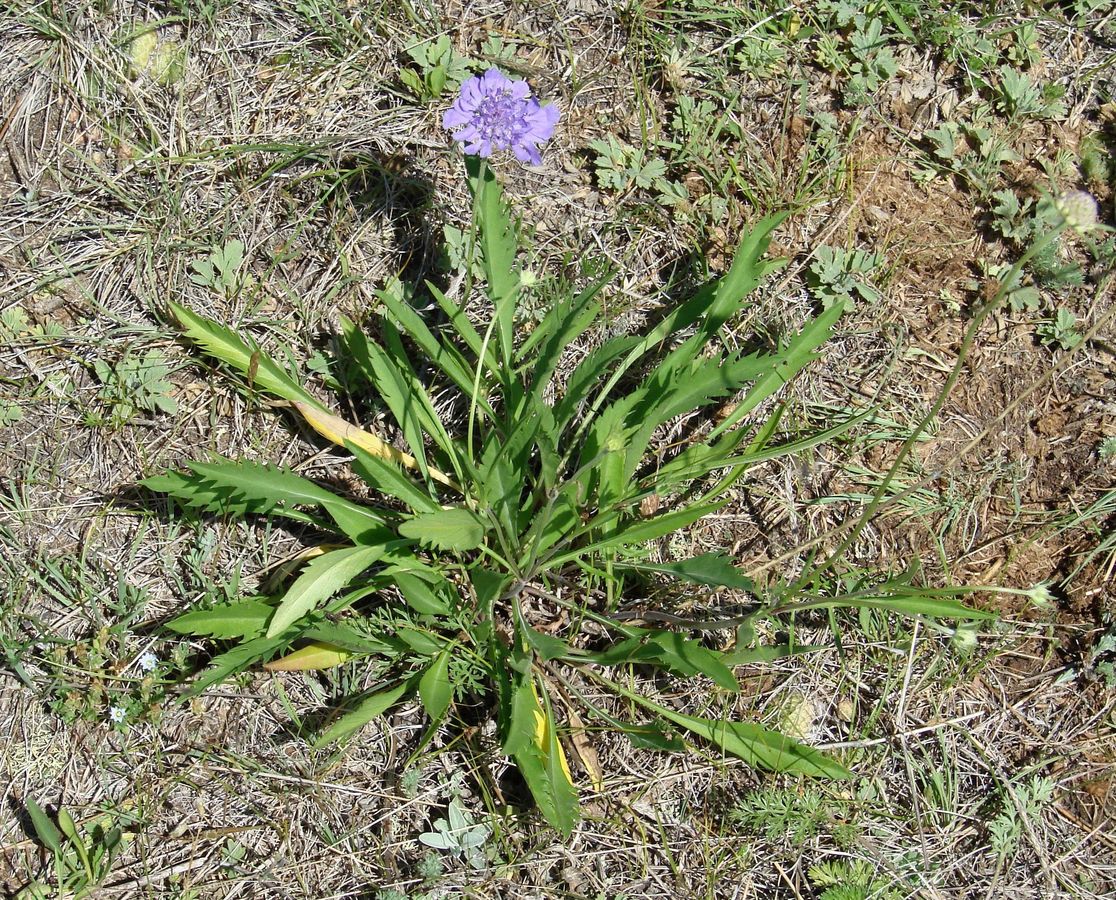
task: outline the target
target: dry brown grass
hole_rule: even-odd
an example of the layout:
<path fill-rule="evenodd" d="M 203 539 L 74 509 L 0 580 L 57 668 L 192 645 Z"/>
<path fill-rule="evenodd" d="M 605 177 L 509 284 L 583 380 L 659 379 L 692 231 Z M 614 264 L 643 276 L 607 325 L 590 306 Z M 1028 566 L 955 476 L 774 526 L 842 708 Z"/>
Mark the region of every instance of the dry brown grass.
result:
<path fill-rule="evenodd" d="M 344 464 L 259 403 L 247 401 L 175 343 L 164 313 L 167 297 L 251 332 L 300 361 L 325 344 L 343 314 L 363 319 L 388 276 L 439 277 L 433 259 L 444 223 L 463 225 L 470 211 L 458 159 L 439 127 L 440 106 L 406 99 L 394 74 L 419 32 L 449 31 L 459 49 L 473 51 L 490 32 L 519 40 L 519 60 L 541 94 L 561 101 L 565 120 L 541 170 L 507 172 L 508 195 L 534 230 L 532 269 L 556 274 L 567 258 L 602 257 L 622 270 L 607 299 L 612 329 L 632 329 L 677 294 L 669 273 L 688 273 L 690 253 L 709 252 L 713 269 L 757 210 L 731 178 L 724 221 L 676 223 L 655 203 L 598 190 L 585 151 L 588 140 L 613 133 L 631 142 L 667 121 L 679 91 L 664 82 L 648 34 L 665 30 L 663 4 L 622 12 L 595 0 L 565 4 L 446 3 L 421 27 L 396 8 L 322 1 L 341 38 L 354 20 L 360 37 L 339 48 L 297 15 L 298 3 L 244 3 L 183 16 L 147 3 L 9 5 L 0 23 L 0 310 L 23 309 L 31 323 L 62 329 L 47 340 L 24 334 L 0 347 L 0 396 L 16 401 L 24 418 L 0 430 L 0 646 L 0 885 L 13 891 L 42 869 L 45 856 L 27 837 L 23 799 L 68 808 L 80 822 L 116 810 L 130 835 L 100 897 L 372 897 L 382 890 L 474 897 L 818 897 L 810 867 L 824 860 L 864 860 L 899 897 L 1106 897 L 1116 888 L 1113 690 L 1086 670 L 1090 649 L 1116 612 L 1109 566 L 1099 559 L 1045 612 L 984 594 L 1005 616 L 964 656 L 933 626 L 842 617 L 840 649 L 825 619 L 796 622 L 796 639 L 825 651 L 741 672 L 746 691 L 730 704 L 691 681 L 658 685 L 679 708 L 801 727 L 809 740 L 847 754 L 858 781 L 825 794 L 832 818 L 802 843 L 743 829 L 729 815 L 741 798 L 781 783 L 709 754 L 650 754 L 605 731 L 589 735 L 606 777 L 601 793 L 584 790 L 585 822 L 563 843 L 520 808 L 522 799 L 484 720 L 442 733 L 422 761 L 417 786 L 399 780 L 423 726 L 410 706 L 328 755 L 302 740 L 323 709 L 369 676 L 356 668 L 326 679 L 253 674 L 119 733 L 103 721 L 119 672 L 91 675 L 71 653 L 120 621 L 114 606 L 126 584 L 134 620 L 113 646 L 126 666 L 151 645 L 166 659 L 173 649 L 152 626 L 240 571 L 247 590 L 300 543 L 279 528 L 187 521 L 126 502 L 137 479 L 207 453 L 275 460 L 322 479 L 343 478 Z M 804 544 L 856 515 L 866 479 L 853 466 L 881 473 L 944 381 L 965 322 L 938 294 L 943 286 L 964 297 L 978 255 L 1000 255 L 968 193 L 945 178 L 923 188 L 910 179 L 918 133 L 958 104 L 940 67 L 913 59 L 937 80 L 926 112 L 910 111 L 910 90 L 859 116 L 859 137 L 844 149 L 845 172 L 803 209 L 789 178 L 756 195 L 797 209 L 776 240 L 795 262 L 733 330 L 734 341 L 795 328 L 814 306 L 800 276 L 819 242 L 883 249 L 892 263 L 883 303 L 847 315 L 826 356 L 788 394 L 790 425 L 879 401 L 891 432 L 755 471 L 732 505 L 664 553 L 726 549 L 756 574 L 796 573 L 808 558 Z M 1037 346 L 1022 316 L 991 320 L 960 387 L 903 477 L 922 492 L 888 507 L 849 551 L 851 564 L 893 572 L 919 558 L 932 581 L 1023 586 L 1064 576 L 1111 522 L 1057 525 L 1112 489 L 1112 467 L 1097 462 L 1096 441 L 1116 433 L 1110 285 L 1102 290 L 1069 300 L 1101 340 L 1068 355 Z M 764 185 L 763 165 L 792 174 L 807 153 L 794 103 L 833 108 L 830 80 L 810 69 L 800 98 L 785 81 L 739 76 L 748 141 L 703 164 L 716 180 L 735 164 Z M 1042 32 L 1050 73 L 1070 86 L 1068 123 L 1031 136 L 1031 148 L 1071 146 L 1111 86 L 1101 39 L 1112 20 L 1098 15 L 1090 33 L 1052 26 Z M 106 411 L 91 365 L 156 348 L 172 362 L 177 415 L 142 413 L 123 426 L 94 421 Z M 424 888 L 417 839 L 455 793 L 496 828 L 497 861 L 479 873 L 457 863 Z M 190 264 L 232 237 L 244 241 L 252 284 L 228 297 L 190 282 Z M 128 35 L 146 21 L 184 52 L 184 76 L 168 85 L 129 69 Z M 64 721 L 49 707 L 67 684 L 99 706 L 93 721 Z M 998 863 L 987 826 L 1009 807 L 1021 825 L 1014 853 Z M 1054 798 L 1034 814 L 1019 795 L 1037 774 L 1056 782 Z M 694 55 L 725 44 L 713 25 L 690 29 Z M 846 819 L 858 829 L 852 842 L 837 841 L 833 827 Z M 60 582 L 45 575 L 50 561 L 75 565 Z M 935 773 L 950 790 L 932 794 Z"/>

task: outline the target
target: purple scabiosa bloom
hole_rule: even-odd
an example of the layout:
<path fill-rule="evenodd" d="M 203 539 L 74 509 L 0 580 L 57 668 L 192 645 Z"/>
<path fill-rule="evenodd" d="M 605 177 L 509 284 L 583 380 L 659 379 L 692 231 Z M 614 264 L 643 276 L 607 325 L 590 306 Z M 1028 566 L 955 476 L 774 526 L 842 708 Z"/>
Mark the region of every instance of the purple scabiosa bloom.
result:
<path fill-rule="evenodd" d="M 482 76 L 475 76 L 464 82 L 457 100 L 444 116 L 444 127 L 453 132 L 453 138 L 462 144 L 465 153 L 488 157 L 495 150 L 511 150 L 520 162 L 536 165 L 542 163 L 538 145 L 551 137 L 559 117 L 559 109 L 553 104 L 542 105 L 530 95 L 530 89 L 526 82 L 508 79 L 497 68 L 491 68 Z"/>

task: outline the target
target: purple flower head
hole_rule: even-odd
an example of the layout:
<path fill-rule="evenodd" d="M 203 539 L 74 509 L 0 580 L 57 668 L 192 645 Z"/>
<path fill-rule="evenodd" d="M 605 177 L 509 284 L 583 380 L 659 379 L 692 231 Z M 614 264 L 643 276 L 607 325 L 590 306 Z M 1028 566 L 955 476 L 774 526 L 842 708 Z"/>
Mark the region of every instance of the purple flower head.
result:
<path fill-rule="evenodd" d="M 453 132 L 453 138 L 462 144 L 465 153 L 488 157 L 495 150 L 511 150 L 520 162 L 536 165 L 542 163 L 538 145 L 551 137 L 559 117 L 559 109 L 553 104 L 542 105 L 531 96 L 527 82 L 508 79 L 497 68 L 490 68 L 484 75 L 470 78 L 462 86 L 458 99 L 444 115 L 443 126 Z"/>

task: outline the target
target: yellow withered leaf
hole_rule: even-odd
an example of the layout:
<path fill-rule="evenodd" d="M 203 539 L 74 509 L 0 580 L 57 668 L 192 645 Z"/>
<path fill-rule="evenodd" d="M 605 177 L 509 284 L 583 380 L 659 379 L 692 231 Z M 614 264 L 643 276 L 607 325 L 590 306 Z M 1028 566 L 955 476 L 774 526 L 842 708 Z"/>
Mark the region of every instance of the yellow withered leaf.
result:
<path fill-rule="evenodd" d="M 567 708 L 567 712 L 571 729 L 569 735 L 575 750 L 589 778 L 593 790 L 598 793 L 604 791 L 604 780 L 598 757 L 593 746 L 587 737 L 585 723 L 573 708 Z"/>
<path fill-rule="evenodd" d="M 537 692 L 532 683 L 532 689 L 535 694 L 536 706 L 534 710 L 535 722 L 535 742 L 545 755 L 549 755 L 550 737 L 547 717 L 541 707 Z M 561 742 L 555 739 L 554 743 L 557 749 L 558 757 L 562 770 L 568 782 L 572 785 L 573 780 Z"/>
<path fill-rule="evenodd" d="M 346 441 L 358 446 L 377 457 L 414 470 L 419 468 L 415 458 L 399 450 L 372 434 L 331 413 L 319 409 L 305 402 L 295 400 L 292 404 L 312 428 L 328 440 L 344 448 Z M 431 467 L 427 467 L 431 478 L 456 490 L 461 490 L 450 477 Z"/>
<path fill-rule="evenodd" d="M 312 642 L 283 657 L 264 664 L 265 669 L 271 671 L 307 671 L 334 668 L 351 658 L 354 654 L 330 643 L 322 642 Z"/>

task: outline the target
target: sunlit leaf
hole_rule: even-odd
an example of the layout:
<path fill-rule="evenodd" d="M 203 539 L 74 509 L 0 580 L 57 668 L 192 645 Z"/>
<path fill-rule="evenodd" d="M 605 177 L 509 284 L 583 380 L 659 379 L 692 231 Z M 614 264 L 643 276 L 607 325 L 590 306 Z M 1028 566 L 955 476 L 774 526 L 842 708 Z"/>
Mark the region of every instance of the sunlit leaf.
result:
<path fill-rule="evenodd" d="M 321 404 L 293 380 L 288 373 L 254 343 L 249 343 L 234 332 L 216 322 L 199 315 L 172 301 L 168 301 L 168 306 L 182 328 L 186 337 L 212 356 L 231 366 L 246 378 L 251 373 L 253 386 L 259 389 L 292 402 L 302 402 L 312 407 L 321 408 Z"/>
<path fill-rule="evenodd" d="M 60 856 L 64 854 L 62 836 L 54 824 L 40 806 L 30 797 L 25 797 L 24 803 L 37 837 L 48 848 Z"/>
<path fill-rule="evenodd" d="M 679 713 L 658 704 L 650 704 L 657 714 L 752 765 L 778 772 L 794 773 L 823 778 L 840 779 L 853 777 L 850 772 L 833 759 L 814 749 L 799 743 L 785 736 L 752 723 L 713 720 Z"/>
<path fill-rule="evenodd" d="M 540 703 L 532 678 L 528 673 L 519 680 L 513 694 L 512 709 L 512 723 L 504 743 L 505 752 L 513 757 L 545 819 L 565 835 L 571 833 L 579 817 L 577 794 L 564 753 L 558 741 L 549 709 L 544 710 Z"/>
<path fill-rule="evenodd" d="M 474 156 L 465 156 L 469 185 L 474 197 L 481 259 L 487 282 L 489 296 L 494 308 L 500 357 L 504 365 L 510 367 L 513 358 L 514 316 L 521 278 L 515 264 L 517 241 L 495 174 L 486 161 Z"/>
<path fill-rule="evenodd" d="M 430 546 L 438 549 L 464 551 L 475 549 L 483 543 L 485 535 L 485 528 L 474 512 L 462 507 L 456 507 L 416 515 L 399 525 L 399 534 L 418 541 L 425 546 Z"/>
<path fill-rule="evenodd" d="M 399 573 L 393 579 L 399 587 L 404 598 L 410 607 L 422 615 L 449 615 L 451 611 L 449 604 L 427 582 L 413 574 Z"/>
<path fill-rule="evenodd" d="M 374 546 L 357 546 L 329 552 L 309 562 L 302 573 L 291 586 L 272 616 L 266 634 L 270 638 L 278 635 L 304 615 L 343 587 L 382 556 L 385 551 L 384 545 Z"/>
<path fill-rule="evenodd" d="M 271 671 L 310 671 L 334 668 L 353 658 L 354 653 L 330 643 L 314 641 L 283 657 L 264 664 L 265 669 Z"/>
<path fill-rule="evenodd" d="M 229 605 L 220 605 L 207 610 L 200 610 L 184 614 L 166 623 L 166 628 L 181 634 L 204 635 L 222 639 L 253 637 L 262 633 L 276 607 L 250 599 Z"/>
<path fill-rule="evenodd" d="M 279 502 L 306 505 L 319 505 L 329 513 L 343 533 L 356 541 L 379 532 L 383 538 L 387 534 L 383 528 L 384 517 L 374 510 L 343 498 L 290 471 L 247 461 L 222 461 L 213 463 L 193 462 L 187 464 L 194 472 L 229 497 L 260 505 Z"/>

